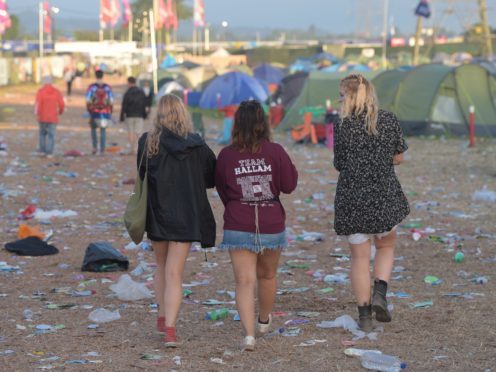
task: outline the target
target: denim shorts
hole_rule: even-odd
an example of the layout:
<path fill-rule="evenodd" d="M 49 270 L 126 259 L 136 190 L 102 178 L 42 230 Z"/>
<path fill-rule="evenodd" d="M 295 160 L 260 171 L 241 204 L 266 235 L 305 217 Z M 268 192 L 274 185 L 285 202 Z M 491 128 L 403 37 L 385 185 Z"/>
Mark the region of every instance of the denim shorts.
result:
<path fill-rule="evenodd" d="M 219 247 L 222 250 L 245 249 L 255 253 L 261 253 L 264 249 L 274 250 L 287 248 L 288 244 L 285 231 L 273 234 L 257 234 L 248 232 L 229 230 L 224 230 L 223 240 Z"/>

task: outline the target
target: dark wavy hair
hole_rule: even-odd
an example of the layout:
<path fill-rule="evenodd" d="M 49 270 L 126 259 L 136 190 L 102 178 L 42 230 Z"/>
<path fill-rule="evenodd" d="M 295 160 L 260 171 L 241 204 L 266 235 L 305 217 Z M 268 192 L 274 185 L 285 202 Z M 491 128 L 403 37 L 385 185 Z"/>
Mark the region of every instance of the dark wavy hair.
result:
<path fill-rule="evenodd" d="M 270 129 L 265 117 L 264 111 L 260 103 L 254 99 L 241 102 L 235 114 L 232 135 L 232 145 L 241 152 L 246 151 L 253 153 L 259 152 L 260 150 L 262 140 L 266 139 L 270 141 Z"/>

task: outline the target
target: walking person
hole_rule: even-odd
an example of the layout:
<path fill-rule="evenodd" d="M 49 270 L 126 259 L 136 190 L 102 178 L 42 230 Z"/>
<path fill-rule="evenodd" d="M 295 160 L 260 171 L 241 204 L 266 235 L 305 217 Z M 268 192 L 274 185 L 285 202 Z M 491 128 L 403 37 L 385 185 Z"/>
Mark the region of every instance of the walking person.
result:
<path fill-rule="evenodd" d="M 39 125 L 39 153 L 44 156 L 53 157 L 55 141 L 56 126 L 59 122 L 59 117 L 64 111 L 65 106 L 62 94 L 59 90 L 52 85 L 52 76 L 46 76 L 42 78 L 43 87 L 38 90 L 35 101 L 35 111 Z"/>
<path fill-rule="evenodd" d="M 136 149 L 138 136 L 143 132 L 144 120 L 147 116 L 147 100 L 145 94 L 142 89 L 136 86 L 136 80 L 133 76 L 127 78 L 128 84 L 128 88 L 124 95 L 121 108 L 120 121 L 126 123 L 128 134 L 128 139 L 131 150 L 131 154 L 136 154 Z"/>
<path fill-rule="evenodd" d="M 346 236 L 351 248 L 351 283 L 358 305 L 359 327 L 367 333 L 373 329 L 372 312 L 378 322 L 391 322 L 391 315 L 387 307 L 386 295 L 393 265 L 395 247 L 397 242 L 396 227 L 409 213 L 409 206 L 393 167 L 403 162 L 403 154 L 407 149 L 398 120 L 393 113 L 378 109 L 378 103 L 373 85 L 361 75 L 353 74 L 343 79 L 340 85 L 341 107 L 341 119 L 334 127 L 334 165 L 339 174 L 335 198 L 335 214 L 334 227 L 337 234 Z M 377 248 L 374 263 L 374 288 L 371 300 L 370 260 L 372 240 Z"/>
<path fill-rule="evenodd" d="M 151 111 L 151 107 L 152 107 L 155 94 L 154 93 L 149 80 L 145 80 L 143 84 L 143 89 L 146 99 L 146 110 L 147 116 L 149 116 Z"/>
<path fill-rule="evenodd" d="M 67 67 L 64 73 L 64 80 L 66 83 L 66 87 L 67 97 L 70 97 L 72 92 L 72 84 L 74 80 L 75 76 L 73 69 L 71 67 Z"/>
<path fill-rule="evenodd" d="M 271 314 L 276 294 L 276 276 L 281 250 L 288 246 L 285 234 L 285 211 L 279 198 L 280 192 L 289 194 L 296 188 L 298 175 L 295 167 L 283 147 L 270 139 L 270 130 L 261 105 L 256 101 L 243 101 L 235 114 L 234 123 L 230 145 L 222 149 L 218 157 L 215 181 L 217 190 L 225 208 L 224 215 L 224 235 L 220 248 L 229 251 L 236 283 L 236 303 L 245 335 L 243 346 L 245 350 L 255 350 L 255 290 L 258 281 L 258 298 L 259 302 L 258 329 L 261 334 L 269 331 L 272 318 Z"/>
<path fill-rule="evenodd" d="M 165 95 L 159 101 L 152 131 L 142 135 L 139 141 L 137 160 L 141 179 L 148 168 L 148 197 L 146 231 L 156 257 L 157 267 L 154 280 L 156 301 L 159 305 L 159 315 L 157 321 L 157 329 L 165 334 L 164 342 L 166 347 L 174 347 L 178 345 L 175 327 L 182 299 L 182 281 L 185 264 L 192 242 L 201 242 L 203 248 L 215 246 L 216 224 L 207 196 L 206 189 L 214 187 L 215 155 L 200 137 L 194 133 L 189 113 L 179 98 L 173 95 Z"/>
<path fill-rule="evenodd" d="M 112 117 L 113 107 L 113 93 L 111 87 L 107 84 L 103 82 L 103 78 L 104 74 L 102 70 L 97 70 L 95 74 L 97 81 L 89 86 L 86 93 L 86 100 L 87 110 L 90 115 L 90 121 L 92 144 L 92 154 L 95 155 L 98 150 L 98 144 L 97 129 L 100 128 L 100 153 L 102 156 L 105 152 L 106 142 L 106 129 Z"/>

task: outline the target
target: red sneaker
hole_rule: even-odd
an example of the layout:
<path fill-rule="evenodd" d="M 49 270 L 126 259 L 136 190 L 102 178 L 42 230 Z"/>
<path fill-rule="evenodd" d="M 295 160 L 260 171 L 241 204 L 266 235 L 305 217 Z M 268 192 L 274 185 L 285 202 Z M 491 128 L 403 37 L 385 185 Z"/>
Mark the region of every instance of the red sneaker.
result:
<path fill-rule="evenodd" d="M 166 328 L 165 317 L 158 317 L 157 320 L 157 331 L 161 333 L 165 333 L 166 332 Z"/>
<path fill-rule="evenodd" d="M 176 348 L 178 345 L 178 343 L 175 332 L 175 327 L 166 327 L 165 330 L 165 334 L 164 343 L 165 347 L 170 348 Z"/>

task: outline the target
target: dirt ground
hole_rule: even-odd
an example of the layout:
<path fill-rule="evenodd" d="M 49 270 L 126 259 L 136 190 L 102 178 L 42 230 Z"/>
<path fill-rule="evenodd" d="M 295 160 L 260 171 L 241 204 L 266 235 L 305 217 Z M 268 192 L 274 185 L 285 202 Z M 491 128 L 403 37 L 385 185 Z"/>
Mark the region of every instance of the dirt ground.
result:
<path fill-rule="evenodd" d="M 135 174 L 135 159 L 131 156 L 115 154 L 69 158 L 61 156 L 67 150 L 91 151 L 90 133 L 84 113 L 82 90 L 90 81 L 83 81 L 72 98 L 57 130 L 55 159 L 35 157 L 38 136 L 37 125 L 33 115 L 34 87 L 14 87 L 0 90 L 1 115 L 0 134 L 8 145 L 7 155 L 0 158 L 0 245 L 16 239 L 20 212 L 31 202 L 46 210 L 58 209 L 78 212 L 76 217 L 58 218 L 40 225 L 43 231 L 54 230 L 53 244 L 61 250 L 58 255 L 39 257 L 19 257 L 0 249 L 0 260 L 20 269 L 16 272 L 0 271 L 0 371 L 32 371 L 45 369 L 79 371 L 181 370 L 186 371 L 356 371 L 361 369 L 359 360 L 343 353 L 354 336 L 341 328 L 323 329 L 316 324 L 347 314 L 356 317 L 356 309 L 349 284 L 327 283 L 321 279 L 327 274 L 348 273 L 351 263 L 338 255 L 349 253 L 346 242 L 335 235 L 332 229 L 334 192 L 338 174 L 332 167 L 332 153 L 326 148 L 293 144 L 284 133 L 274 137 L 286 147 L 299 171 L 299 186 L 292 195 L 281 197 L 287 212 L 287 225 L 291 241 L 290 248 L 281 259 L 278 280 L 279 290 L 307 287 L 306 291 L 277 295 L 274 328 L 287 328 L 303 319 L 309 322 L 296 325 L 300 330 L 294 338 L 275 335 L 258 339 L 255 353 L 241 353 L 237 351 L 242 339 L 241 324 L 231 316 L 221 322 L 203 320 L 207 311 L 224 306 L 234 309 L 231 298 L 224 291 L 235 290 L 229 255 L 215 250 L 207 252 L 208 263 L 202 250 L 195 250 L 189 255 L 184 283 L 203 282 L 207 284 L 188 287 L 193 293 L 183 303 L 177 327 L 182 347 L 166 351 L 154 330 L 156 315 L 152 299 L 125 303 L 113 296 L 108 286 L 123 273 L 82 273 L 80 269 L 86 248 L 91 242 L 105 240 L 128 256 L 131 270 L 141 261 L 154 264 L 153 251 L 123 249 L 130 241 L 121 222 L 125 204 L 133 186 L 121 183 Z M 391 291 L 401 295 L 389 298 L 393 308 L 393 322 L 379 329 L 377 340 L 362 339 L 354 341 L 355 347 L 375 349 L 400 357 L 411 371 L 496 371 L 495 289 L 496 249 L 496 203 L 471 199 L 473 194 L 484 187 L 496 192 L 496 143 L 494 139 L 478 139 L 476 148 L 468 148 L 466 139 L 409 138 L 407 160 L 397 170 L 413 210 L 404 224 L 417 224 L 422 236 L 416 242 L 408 225 L 401 227 Z M 87 314 L 99 307 L 120 311 L 121 319 L 91 329 Z M 126 134 L 122 125 L 117 125 L 108 132 L 108 143 L 125 148 Z M 206 120 L 206 138 L 216 153 L 221 149 L 215 142 L 220 128 L 219 123 Z M 219 243 L 222 236 L 222 204 L 211 189 L 209 195 L 218 222 L 217 235 Z M 95 291 L 89 297 L 74 297 L 67 293 L 52 293 L 53 288 Z M 323 241 L 301 240 L 304 231 L 322 233 Z M 35 327 L 40 324 L 61 325 L 49 333 L 37 332 Z M 459 245 L 465 254 L 465 262 L 457 263 L 452 259 Z M 428 274 L 436 276 L 443 281 L 435 286 L 423 281 Z M 226 305 L 209 306 L 201 303 L 209 299 L 228 301 Z M 132 278 L 151 285 L 151 272 Z M 49 309 L 46 304 L 75 304 L 69 309 Z M 25 308 L 33 312 L 32 322 L 22 318 Z M 432 299 L 432 306 L 416 308 L 414 304 Z M 65 177 L 61 171 L 78 172 L 75 178 Z M 307 340 L 324 340 L 309 346 L 300 346 Z M 116 88 L 118 102 L 122 97 L 123 85 Z M 473 279 L 482 276 L 489 280 L 480 285 Z M 28 225 L 35 226 L 39 221 L 29 220 Z"/>

